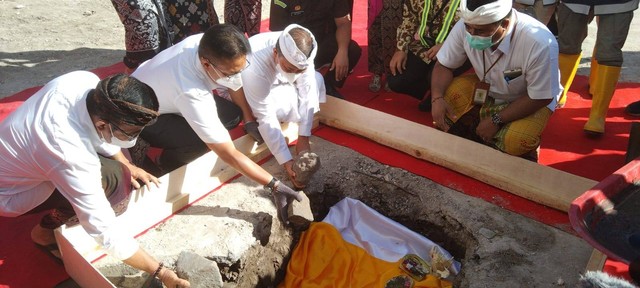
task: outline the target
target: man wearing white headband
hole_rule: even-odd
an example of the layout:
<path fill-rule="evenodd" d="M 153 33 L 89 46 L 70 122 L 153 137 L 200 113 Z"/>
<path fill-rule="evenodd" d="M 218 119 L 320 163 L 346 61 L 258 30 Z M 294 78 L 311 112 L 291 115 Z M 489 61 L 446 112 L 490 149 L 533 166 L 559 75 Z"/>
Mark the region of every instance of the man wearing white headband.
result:
<path fill-rule="evenodd" d="M 342 88 L 346 78 L 358 62 L 362 51 L 359 45 L 351 38 L 352 30 L 351 13 L 353 0 L 273 0 L 270 7 L 270 31 L 282 31 L 287 26 L 294 23 L 305 27 L 316 37 L 318 44 L 318 52 L 314 62 L 317 68 L 328 65 L 330 70 L 324 76 L 327 95 L 343 98 L 336 88 Z"/>
<path fill-rule="evenodd" d="M 556 106 L 557 99 L 562 90 L 559 82 L 558 59 L 558 46 L 554 36 L 544 25 L 535 19 L 512 9 L 512 0 L 462 0 L 460 5 L 461 19 L 454 27 L 436 57 L 437 62 L 432 75 L 432 114 L 435 126 L 440 129 L 493 147 L 509 154 L 537 161 L 537 149 L 540 143 L 540 136 Z M 468 58 L 476 73 L 453 78 L 452 70 L 463 64 Z"/>
<path fill-rule="evenodd" d="M 310 152 L 309 138 L 313 122 L 314 113 L 319 111 L 319 103 L 325 101 L 325 88 L 323 79 L 321 74 L 315 71 L 314 58 L 318 49 L 318 45 L 313 34 L 305 28 L 295 24 L 287 26 L 282 32 L 263 33 L 250 37 L 249 42 L 253 51 L 250 60 L 252 65 L 242 72 L 245 96 L 259 124 L 258 128 L 265 142 L 279 164 L 283 165 L 291 180 L 297 188 L 303 188 L 306 184 L 297 181 L 293 168 L 293 159 L 281 130 L 280 122 L 293 122 L 299 124 L 298 139 L 296 146 L 296 155 L 306 152 Z"/>

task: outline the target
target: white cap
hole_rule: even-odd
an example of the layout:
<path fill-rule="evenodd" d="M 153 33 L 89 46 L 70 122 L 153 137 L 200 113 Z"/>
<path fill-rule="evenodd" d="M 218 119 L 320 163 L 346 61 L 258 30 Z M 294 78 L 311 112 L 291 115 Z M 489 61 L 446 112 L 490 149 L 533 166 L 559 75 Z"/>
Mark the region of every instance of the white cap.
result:
<path fill-rule="evenodd" d="M 308 65 L 313 64 L 314 59 L 317 51 L 317 43 L 313 34 L 307 29 L 299 25 L 295 24 L 291 24 L 284 29 L 281 34 L 278 40 L 279 46 L 282 54 L 288 62 L 300 69 L 306 69 Z M 309 57 L 306 56 L 297 46 L 293 38 L 289 33 L 289 31 L 294 28 L 299 28 L 304 30 L 308 32 L 312 40 L 313 47 Z"/>
<path fill-rule="evenodd" d="M 475 9 L 474 11 L 468 10 L 467 5 L 467 0 L 461 0 L 459 7 L 464 23 L 476 25 L 484 25 L 494 23 L 502 19 L 507 16 L 512 9 L 512 0 L 498 0 L 494 2 L 483 5 Z"/>

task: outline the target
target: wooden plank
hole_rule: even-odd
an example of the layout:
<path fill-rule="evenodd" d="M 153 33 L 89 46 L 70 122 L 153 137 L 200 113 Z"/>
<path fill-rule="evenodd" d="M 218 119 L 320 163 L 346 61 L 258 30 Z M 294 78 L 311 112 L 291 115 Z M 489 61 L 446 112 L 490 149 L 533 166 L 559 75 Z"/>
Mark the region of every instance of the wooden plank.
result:
<path fill-rule="evenodd" d="M 88 262 L 70 241 L 76 234 L 80 232 L 80 229 L 74 229 L 76 232 L 66 232 L 66 225 L 55 230 L 54 233 L 63 258 L 65 269 L 71 278 L 81 287 L 109 288 L 116 287 Z"/>
<path fill-rule="evenodd" d="M 605 262 L 607 258 L 605 254 L 596 249 L 594 249 L 586 266 L 585 271 L 585 272 L 590 271 L 600 271 L 603 269 Z"/>
<path fill-rule="evenodd" d="M 320 123 L 363 136 L 383 145 L 396 149 L 416 157 L 445 167 L 509 192 L 553 208 L 566 212 L 574 199 L 595 185 L 595 181 L 509 155 L 480 144 L 410 121 L 333 97 L 328 97 L 327 102 L 321 106 L 319 117 Z"/>
<path fill-rule="evenodd" d="M 155 225 L 169 217 L 179 210 L 205 196 L 225 182 L 236 176 L 238 172 L 223 161 L 214 152 L 209 152 L 188 164 L 169 173 L 159 178 L 161 183 L 160 187 L 154 187 L 149 191 L 142 189 L 133 192 L 127 210 L 117 217 L 117 225 L 132 235 L 139 235 Z M 79 225 L 69 226 L 64 225 L 55 230 L 56 238 L 60 246 L 63 259 L 67 273 L 82 287 L 116 287 L 90 264 L 105 253 L 94 240 Z M 270 152 L 264 144 L 258 146 L 250 136 L 246 135 L 234 140 L 235 148 L 254 161 L 258 161 L 270 155 Z M 298 130 L 297 124 L 290 124 L 286 123 L 282 125 L 283 132 L 288 143 L 297 140 Z M 316 119 L 314 126 L 319 125 Z"/>

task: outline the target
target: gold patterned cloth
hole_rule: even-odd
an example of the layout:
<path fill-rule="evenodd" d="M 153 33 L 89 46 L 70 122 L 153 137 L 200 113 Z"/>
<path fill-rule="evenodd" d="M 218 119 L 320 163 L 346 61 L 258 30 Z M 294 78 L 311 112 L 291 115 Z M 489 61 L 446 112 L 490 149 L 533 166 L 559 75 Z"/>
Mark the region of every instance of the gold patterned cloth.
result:
<path fill-rule="evenodd" d="M 511 155 L 520 156 L 528 153 L 537 149 L 540 144 L 542 133 L 552 113 L 547 107 L 543 107 L 534 113 L 528 116 L 506 124 L 496 133 L 490 146 Z M 451 124 L 456 123 L 468 116 L 475 119 L 469 122 L 476 126 L 483 119 L 490 118 L 493 113 L 496 113 L 506 108 L 508 103 L 495 104 L 493 98 L 489 97 L 486 102 L 477 109 L 474 109 L 473 94 L 475 84 L 480 81 L 475 74 L 465 74 L 454 79 L 444 95 L 444 99 L 452 109 L 452 113 L 458 117 L 447 114 L 447 121 Z M 471 127 L 467 130 L 467 135 L 457 135 L 479 142 L 476 135 L 472 135 L 477 127 Z M 472 113 L 478 113 L 473 115 L 466 115 Z"/>

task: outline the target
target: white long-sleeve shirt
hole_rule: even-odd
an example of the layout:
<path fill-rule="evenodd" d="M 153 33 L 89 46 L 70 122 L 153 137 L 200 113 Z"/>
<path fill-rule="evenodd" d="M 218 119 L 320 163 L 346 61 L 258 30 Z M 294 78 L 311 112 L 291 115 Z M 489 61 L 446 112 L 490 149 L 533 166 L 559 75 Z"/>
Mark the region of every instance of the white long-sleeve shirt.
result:
<path fill-rule="evenodd" d="M 219 118 L 212 90 L 226 90 L 226 88 L 215 83 L 207 75 L 199 59 L 198 49 L 203 33 L 188 37 L 177 44 L 163 51 L 151 59 L 145 62 L 133 72 L 132 76 L 149 85 L 156 93 L 159 103 L 159 114 L 166 114 L 170 113 L 182 115 L 197 135 L 206 143 L 222 143 L 231 141 L 231 137 Z"/>
<path fill-rule="evenodd" d="M 100 79 L 95 75 L 84 70 L 66 74 L 51 81 L 33 95 L 0 123 L 0 195 L 0 216 L 13 217 L 24 214 L 45 201 L 53 192 L 56 187 L 71 204 L 84 230 L 106 249 L 109 254 L 120 259 L 130 258 L 137 250 L 138 245 L 131 235 L 126 235 L 114 225 L 116 218 L 113 210 L 105 195 L 101 182 L 101 164 L 97 153 L 108 157 L 120 152 L 120 147 L 109 144 L 101 140 L 89 116 L 86 104 L 86 98 L 89 91 L 95 88 Z"/>
<path fill-rule="evenodd" d="M 281 130 L 280 122 L 290 122 L 299 124 L 298 136 L 310 136 L 313 123 L 313 114 L 319 111 L 319 103 L 325 102 L 326 96 L 324 83 L 321 75 L 315 71 L 313 64 L 309 65 L 306 69 L 297 79 L 293 85 L 289 84 L 284 77 L 277 72 L 274 50 L 281 32 L 269 32 L 252 36 L 249 40 L 253 53 L 249 56 L 250 66 L 242 72 L 243 89 L 247 100 L 259 124 L 258 128 L 267 146 L 278 162 L 282 164 L 293 159 Z"/>

